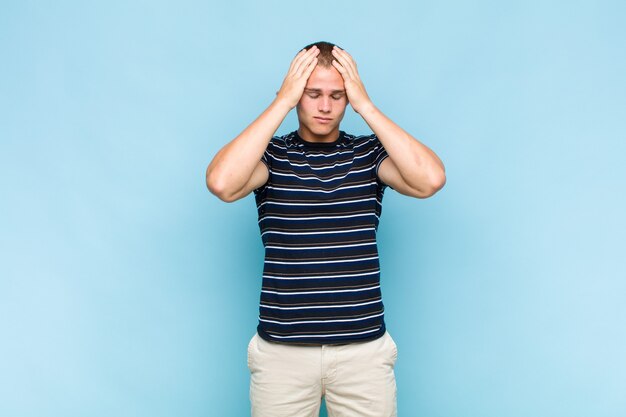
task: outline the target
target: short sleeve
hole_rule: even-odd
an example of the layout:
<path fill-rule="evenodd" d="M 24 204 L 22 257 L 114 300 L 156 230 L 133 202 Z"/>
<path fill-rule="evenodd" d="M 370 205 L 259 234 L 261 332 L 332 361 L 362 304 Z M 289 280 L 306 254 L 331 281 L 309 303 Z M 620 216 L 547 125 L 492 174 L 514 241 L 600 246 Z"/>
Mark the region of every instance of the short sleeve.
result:
<path fill-rule="evenodd" d="M 260 187 L 254 190 L 254 194 L 258 194 L 264 191 L 271 180 L 272 171 L 273 151 L 273 146 L 274 148 L 273 142 L 276 138 L 272 138 L 269 143 L 262 156 L 260 160 L 262 162 L 266 165 L 269 174 L 267 182 Z"/>
<path fill-rule="evenodd" d="M 375 169 L 375 173 L 377 181 L 384 187 L 389 186 L 389 185 L 382 182 L 379 177 L 378 173 L 381 163 L 389 156 L 382 144 L 377 137 L 373 134 L 374 142 L 374 149 L 373 158 Z"/>
<path fill-rule="evenodd" d="M 263 154 L 261 158 L 261 162 L 263 162 L 267 167 L 269 171 L 271 168 L 270 164 L 271 158 L 268 149 L 266 149 Z M 269 149 L 269 144 L 268 147 Z"/>

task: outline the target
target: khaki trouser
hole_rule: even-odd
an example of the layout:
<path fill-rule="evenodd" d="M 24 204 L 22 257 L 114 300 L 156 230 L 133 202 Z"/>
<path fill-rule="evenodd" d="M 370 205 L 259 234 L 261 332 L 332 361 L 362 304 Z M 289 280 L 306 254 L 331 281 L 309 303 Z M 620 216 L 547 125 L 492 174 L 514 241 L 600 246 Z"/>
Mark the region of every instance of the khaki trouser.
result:
<path fill-rule="evenodd" d="M 252 417 L 318 417 L 322 398 L 324 395 L 329 417 L 397 417 L 396 404 L 396 386 L 394 368 L 397 357 L 397 347 L 388 332 L 381 337 L 373 341 L 336 345 L 299 346 L 265 341 L 255 333 L 248 346 L 248 366 L 251 372 L 250 393 Z"/>

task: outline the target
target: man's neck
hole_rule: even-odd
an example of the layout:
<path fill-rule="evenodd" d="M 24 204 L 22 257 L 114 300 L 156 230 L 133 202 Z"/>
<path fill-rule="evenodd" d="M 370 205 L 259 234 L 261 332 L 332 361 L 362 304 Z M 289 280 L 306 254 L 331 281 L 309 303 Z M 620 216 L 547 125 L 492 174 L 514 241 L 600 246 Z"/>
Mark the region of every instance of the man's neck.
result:
<path fill-rule="evenodd" d="M 339 126 L 327 135 L 317 135 L 309 130 L 304 128 L 301 125 L 297 131 L 297 132 L 300 137 L 305 141 L 315 143 L 331 143 L 335 141 L 339 138 Z"/>

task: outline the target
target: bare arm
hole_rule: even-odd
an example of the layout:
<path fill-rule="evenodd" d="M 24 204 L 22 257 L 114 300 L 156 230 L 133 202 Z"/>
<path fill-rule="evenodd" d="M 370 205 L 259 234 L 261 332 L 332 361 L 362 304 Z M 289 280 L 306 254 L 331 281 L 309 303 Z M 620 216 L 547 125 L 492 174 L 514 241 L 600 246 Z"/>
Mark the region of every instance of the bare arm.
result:
<path fill-rule="evenodd" d="M 261 158 L 272 136 L 288 113 L 290 109 L 281 102 L 276 99 L 263 113 L 240 134 L 217 153 L 207 168 L 206 175 L 206 181 L 208 189 L 221 200 L 228 202 L 232 202 L 242 198 L 266 182 L 268 177 L 267 167 L 261 162 Z"/>
<path fill-rule="evenodd" d="M 431 196 L 444 186 L 446 179 L 444 166 L 442 162 L 434 152 L 405 131 L 376 108 L 368 96 L 358 74 L 356 64 L 351 56 L 346 52 L 336 47 L 332 52 L 336 59 L 333 64 L 344 78 L 344 83 L 350 104 L 356 112 L 360 114 L 376 135 L 387 152 L 389 157 L 382 162 L 379 168 L 378 175 L 383 182 L 391 186 L 400 193 L 417 198 L 425 198 Z"/>
<path fill-rule="evenodd" d="M 301 97 L 308 78 L 317 64 L 317 55 L 319 51 L 315 46 L 307 50 L 303 50 L 298 53 L 292 62 L 287 75 L 275 99 L 265 111 L 240 134 L 217 153 L 209 165 L 206 172 L 206 181 L 208 189 L 223 201 L 232 202 L 244 197 L 267 181 L 268 177 L 268 169 L 260 160 L 270 140 L 291 109 L 296 106 Z"/>
<path fill-rule="evenodd" d="M 381 164 L 378 171 L 379 178 L 385 183 L 391 186 L 397 191 L 405 195 L 418 198 L 426 198 L 432 196 L 445 185 L 445 169 L 443 163 L 433 151 L 409 134 L 388 118 L 373 105 L 361 113 L 366 122 L 377 136 L 389 155 Z"/>

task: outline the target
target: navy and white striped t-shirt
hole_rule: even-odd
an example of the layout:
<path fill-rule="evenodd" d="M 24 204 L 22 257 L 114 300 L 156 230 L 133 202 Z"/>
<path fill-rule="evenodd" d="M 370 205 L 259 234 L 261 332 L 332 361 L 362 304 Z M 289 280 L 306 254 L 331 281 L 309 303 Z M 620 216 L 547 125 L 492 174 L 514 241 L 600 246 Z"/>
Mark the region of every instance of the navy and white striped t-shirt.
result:
<path fill-rule="evenodd" d="M 380 287 L 379 262 L 376 240 L 376 232 L 381 213 L 383 193 L 387 186 L 377 178 L 378 165 L 388 156 L 376 135 L 354 136 L 341 131 L 338 139 L 331 143 L 313 143 L 304 141 L 296 132 L 272 138 L 262 158 L 269 171 L 269 178 L 266 184 L 254 191 L 257 205 L 261 235 L 265 253 L 258 332 L 264 339 L 283 343 L 334 344 L 376 339 L 384 334 L 385 328 Z"/>

